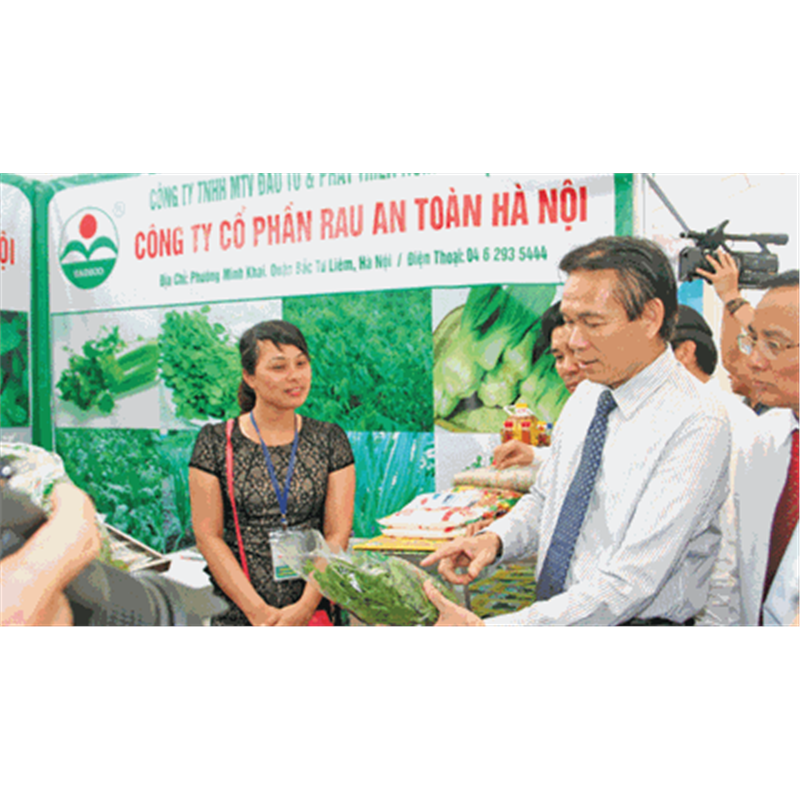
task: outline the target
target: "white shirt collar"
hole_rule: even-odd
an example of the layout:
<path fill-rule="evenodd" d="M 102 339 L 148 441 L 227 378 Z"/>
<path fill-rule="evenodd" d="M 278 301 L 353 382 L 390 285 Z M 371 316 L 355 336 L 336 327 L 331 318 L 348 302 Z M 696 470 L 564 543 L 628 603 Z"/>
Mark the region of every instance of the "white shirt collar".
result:
<path fill-rule="evenodd" d="M 663 354 L 659 356 L 642 370 L 617 388 L 611 391 L 618 408 L 625 418 L 630 417 L 654 393 L 663 385 L 671 379 L 676 368 L 681 368 L 670 347 L 666 346 Z"/>
<path fill-rule="evenodd" d="M 799 429 L 798 421 L 791 409 L 785 408 L 773 408 L 762 415 L 760 419 L 768 424 L 777 443 L 784 444 L 791 438 L 794 431 Z"/>

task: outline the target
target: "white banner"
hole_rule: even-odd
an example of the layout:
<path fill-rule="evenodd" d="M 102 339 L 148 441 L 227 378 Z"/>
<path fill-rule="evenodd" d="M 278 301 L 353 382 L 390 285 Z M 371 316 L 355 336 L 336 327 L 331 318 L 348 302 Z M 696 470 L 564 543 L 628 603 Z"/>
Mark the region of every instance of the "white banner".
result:
<path fill-rule="evenodd" d="M 3 310 L 11 310 L 29 313 L 31 304 L 31 259 L 32 213 L 31 204 L 27 196 L 17 187 L 4 183 L 0 183 L 0 301 Z"/>
<path fill-rule="evenodd" d="M 467 286 L 491 283 L 559 283 L 557 267 L 560 257 L 573 247 L 614 231 L 614 175 L 543 175 L 515 174 L 392 175 L 304 173 L 254 173 L 241 175 L 185 175 L 140 177 L 78 187 L 59 192 L 50 205 L 50 304 L 55 313 L 406 288 Z"/>

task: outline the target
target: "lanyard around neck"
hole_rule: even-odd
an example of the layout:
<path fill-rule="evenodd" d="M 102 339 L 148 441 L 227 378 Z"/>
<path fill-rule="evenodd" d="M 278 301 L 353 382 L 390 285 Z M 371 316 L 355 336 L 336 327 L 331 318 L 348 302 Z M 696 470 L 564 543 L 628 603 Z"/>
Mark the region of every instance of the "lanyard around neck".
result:
<path fill-rule="evenodd" d="M 250 418 L 259 438 L 266 465 L 278 500 L 283 528 L 288 528 L 287 514 L 288 510 L 288 502 L 290 485 L 296 461 L 296 457 L 299 441 L 299 435 L 297 427 L 297 418 L 295 414 L 294 421 L 295 433 L 287 473 L 285 489 L 281 491 L 274 466 L 267 447 L 261 435 L 252 410 Z"/>

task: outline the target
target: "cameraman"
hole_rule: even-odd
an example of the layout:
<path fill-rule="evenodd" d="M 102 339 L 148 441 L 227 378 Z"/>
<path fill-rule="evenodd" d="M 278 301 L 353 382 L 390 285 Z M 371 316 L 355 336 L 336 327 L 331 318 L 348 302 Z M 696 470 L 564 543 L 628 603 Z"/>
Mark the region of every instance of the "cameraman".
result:
<path fill-rule="evenodd" d="M 732 391 L 745 397 L 750 407 L 759 412 L 766 407 L 759 408 L 752 395 L 752 384 L 753 376 L 747 358 L 740 351 L 736 340 L 740 333 L 747 330 L 754 318 L 754 308 L 740 293 L 738 282 L 739 273 L 735 259 L 722 248 L 718 248 L 716 257 L 705 256 L 711 267 L 710 271 L 697 269 L 697 274 L 709 280 L 725 308 L 722 321 L 721 340 L 721 353 L 723 366 L 730 376 Z"/>
<path fill-rule="evenodd" d="M 70 583 L 100 552 L 101 537 L 95 521 L 95 508 L 86 494 L 72 484 L 56 484 L 52 495 L 53 511 L 49 519 L 19 550 L 0 561 L 0 625 L 72 625 L 73 619 L 69 603 L 63 592 Z"/>

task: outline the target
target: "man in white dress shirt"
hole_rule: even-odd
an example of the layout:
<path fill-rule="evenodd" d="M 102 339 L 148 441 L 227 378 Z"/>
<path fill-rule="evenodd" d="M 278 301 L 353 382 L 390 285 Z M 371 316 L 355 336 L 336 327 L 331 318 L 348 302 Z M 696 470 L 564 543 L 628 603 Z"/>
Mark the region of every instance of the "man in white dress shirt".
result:
<path fill-rule="evenodd" d="M 720 512 L 719 526 L 722 534 L 720 551 L 711 576 L 709 596 L 705 607 L 697 617 L 697 624 L 706 626 L 733 625 L 738 623 L 738 614 L 732 602 L 736 584 L 733 574 L 736 558 L 737 527 L 732 487 L 735 479 L 736 466 L 742 453 L 748 452 L 754 440 L 758 419 L 754 411 L 735 395 L 722 389 L 712 378 L 718 363 L 718 355 L 711 328 L 702 316 L 691 307 L 680 305 L 677 325 L 671 343 L 676 357 L 692 375 L 725 406 L 730 421 L 732 446 L 730 483 L 731 491 Z"/>
<path fill-rule="evenodd" d="M 736 393 L 724 391 L 717 382 L 712 380 L 718 361 L 718 355 L 711 328 L 699 312 L 685 305 L 680 305 L 678 320 L 671 344 L 676 357 L 695 378 L 705 385 L 724 406 L 729 414 L 735 443 L 737 429 L 743 429 L 743 437 L 747 437 L 757 422 L 757 416 Z"/>
<path fill-rule="evenodd" d="M 798 351 L 798 271 L 791 271 L 774 277 L 765 286 L 768 290 L 756 309 L 747 333 L 739 337 L 740 350 L 748 357 L 756 399 L 773 409 L 759 418 L 757 434 L 751 447 L 741 455 L 736 468 L 735 501 L 738 524 L 737 562 L 733 576 L 739 581 L 737 602 L 740 625 L 796 625 L 800 606 L 800 558 L 798 536 L 798 407 L 800 403 L 800 355 Z"/>
<path fill-rule="evenodd" d="M 520 611 L 482 621 L 477 616 L 449 602 L 426 583 L 427 596 L 440 608 L 440 625 L 521 624 L 548 625 L 691 624 L 706 602 L 709 578 L 721 541 L 716 519 L 729 487 L 730 427 L 725 411 L 677 361 L 669 346 L 677 315 L 677 289 L 674 275 L 664 251 L 648 241 L 625 237 L 607 237 L 568 253 L 559 266 L 568 276 L 560 308 L 570 332 L 570 342 L 585 378 L 565 406 L 555 430 L 551 456 L 531 490 L 511 512 L 474 537 L 454 540 L 423 561 L 424 566 L 439 562 L 439 572 L 452 583 L 467 584 L 487 565 L 537 555 L 537 602 Z"/>

